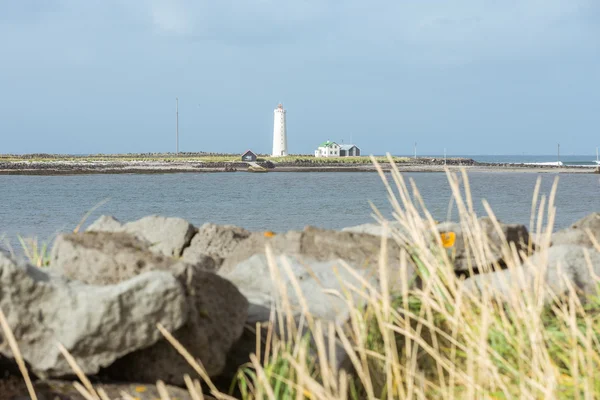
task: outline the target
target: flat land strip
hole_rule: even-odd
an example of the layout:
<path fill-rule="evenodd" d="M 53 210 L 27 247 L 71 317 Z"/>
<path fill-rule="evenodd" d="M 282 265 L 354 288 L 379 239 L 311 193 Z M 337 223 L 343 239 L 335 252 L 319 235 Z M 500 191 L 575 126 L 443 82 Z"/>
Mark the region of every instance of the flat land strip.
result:
<path fill-rule="evenodd" d="M 216 172 L 247 171 L 249 163 L 242 161 L 240 155 L 234 154 L 182 153 L 177 155 L 167 153 L 163 154 L 71 155 L 36 154 L 20 155 L 0 155 L 0 175 L 55 175 L 137 173 Z M 471 172 L 524 172 L 547 173 L 593 173 L 599 170 L 593 167 L 557 166 L 520 164 L 497 164 L 479 163 L 471 159 L 463 158 L 439 158 L 423 157 L 419 158 L 391 157 L 401 172 L 442 172 L 446 169 L 454 170 L 464 168 Z M 274 172 L 376 172 L 375 168 L 369 156 L 355 157 L 317 158 L 311 155 L 298 155 L 283 157 L 274 157 L 259 155 L 256 162 Z M 375 157 L 384 170 L 390 170 L 392 166 L 387 157 Z"/>

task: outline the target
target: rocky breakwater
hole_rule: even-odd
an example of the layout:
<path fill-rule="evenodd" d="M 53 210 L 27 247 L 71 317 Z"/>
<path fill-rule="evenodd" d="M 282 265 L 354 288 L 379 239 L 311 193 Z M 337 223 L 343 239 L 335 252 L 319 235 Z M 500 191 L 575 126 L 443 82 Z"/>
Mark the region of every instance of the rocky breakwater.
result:
<path fill-rule="evenodd" d="M 151 216 L 125 223 L 104 215 L 89 226 L 85 232 L 60 234 L 52 245 L 49 267 L 38 268 L 5 254 L 0 254 L 0 303 L 30 371 L 45 382 L 71 376 L 73 372 L 56 346 L 60 342 L 72 354 L 84 373 L 103 382 L 153 383 L 160 379 L 169 384 L 182 386 L 185 373 L 196 377 L 196 372 L 159 332 L 157 324 L 163 325 L 202 365 L 208 374 L 226 390 L 238 369 L 256 349 L 256 323 L 274 324 L 271 311 L 280 307 L 282 289 L 290 295 L 289 308 L 297 322 L 306 311 L 317 318 L 342 324 L 350 311 L 342 295 L 344 283 L 359 287 L 365 282 L 376 283 L 381 238 L 368 234 L 331 231 L 308 227 L 304 230 L 277 234 L 269 232 L 250 232 L 238 227 L 207 224 L 196 227 L 182 219 Z M 389 239 L 387 264 L 396 270 L 399 263 L 399 246 Z M 7 341 L 2 341 L 0 351 L 7 363 L 6 371 L 15 369 L 10 361 L 13 355 Z M 269 260 L 272 255 L 278 267 L 274 271 Z M 303 295 L 294 291 L 297 283 Z"/>
<path fill-rule="evenodd" d="M 532 295 L 536 289 L 541 287 L 545 288 L 543 301 L 547 303 L 566 295 L 573 289 L 584 302 L 587 296 L 599 294 L 600 274 L 600 213 L 593 213 L 578 221 L 568 228 L 553 233 L 548 244 L 542 247 L 539 242 L 543 239 L 531 237 L 525 225 L 499 223 L 498 230 L 488 217 L 479 218 L 477 225 L 479 238 L 485 237 L 488 247 L 484 254 L 474 255 L 475 249 L 468 244 L 468 236 L 475 232 L 464 232 L 461 224 L 451 222 L 441 223 L 436 226 L 441 235 L 453 234 L 455 238 L 447 250 L 455 273 L 466 278 L 462 284 L 464 290 L 473 294 L 484 292 L 500 300 L 521 299 L 526 295 Z M 384 234 L 383 228 L 376 224 L 365 224 L 343 229 L 347 231 L 365 233 L 380 236 Z M 507 251 L 516 256 L 517 265 L 507 269 L 506 257 Z M 398 232 L 403 229 L 398 225 L 392 223 L 392 229 Z M 395 232 L 387 230 L 387 235 L 392 237 Z"/>
<path fill-rule="evenodd" d="M 543 301 L 547 303 L 566 295 L 573 290 L 584 302 L 587 296 L 599 294 L 600 260 L 600 213 L 594 213 L 578 221 L 568 228 L 557 232 L 552 235 L 549 248 L 542 250 L 523 260 L 522 264 L 510 269 L 482 274 L 466 279 L 464 283 L 466 290 L 472 292 L 481 292 L 485 291 L 501 300 L 520 299 L 525 294 L 533 294 L 537 287 L 541 286 L 545 288 Z"/>
<path fill-rule="evenodd" d="M 307 227 L 303 230 L 280 233 L 248 231 L 240 227 L 205 224 L 197 228 L 183 219 L 152 216 L 125 223 L 105 215 L 89 226 L 85 232 L 59 234 L 52 247 L 49 267 L 41 269 L 0 253 L 0 303 L 30 370 L 41 380 L 63 379 L 73 373 L 56 346 L 60 342 L 71 353 L 84 372 L 102 382 L 153 383 L 159 380 L 182 387 L 184 374 L 196 376 L 196 372 L 157 330 L 157 324 L 163 325 L 199 361 L 218 387 L 226 392 L 239 367 L 248 362 L 257 345 L 266 347 L 265 334 L 257 344 L 257 323 L 285 333 L 287 326 L 279 326 L 273 311 L 286 311 L 286 320 L 300 325 L 309 313 L 315 319 L 343 326 L 352 311 L 347 304 L 359 307 L 364 303 L 360 291 L 378 290 L 381 264 L 386 266 L 392 291 L 397 292 L 416 280 L 416 267 L 411 258 L 403 265 L 402 249 L 409 250 L 411 244 L 398 239 L 407 233 L 398 223 L 391 223 L 388 230 L 377 224 L 367 224 L 336 231 Z M 481 236 L 490 242 L 489 250 L 475 259 L 469 246 L 468 233 L 459 223 L 437 224 L 438 234 L 454 236 L 447 249 L 455 273 L 467 277 L 461 284 L 466 291 L 477 293 L 490 286 L 497 297 L 532 289 L 535 279 L 534 268 L 545 267 L 544 283 L 560 295 L 572 286 L 584 294 L 596 291 L 594 274 L 600 275 L 600 214 L 592 214 L 566 230 L 554 233 L 551 248 L 539 252 L 523 225 L 495 224 L 485 217 L 478 221 Z M 0 346 L 0 367 L 11 370 L 12 350 L 4 339 Z M 347 356 L 335 337 L 325 342 L 334 345 L 339 368 L 346 367 Z M 519 266 L 506 269 L 506 245 L 521 256 Z M 387 252 L 381 252 L 382 244 L 386 244 Z"/>

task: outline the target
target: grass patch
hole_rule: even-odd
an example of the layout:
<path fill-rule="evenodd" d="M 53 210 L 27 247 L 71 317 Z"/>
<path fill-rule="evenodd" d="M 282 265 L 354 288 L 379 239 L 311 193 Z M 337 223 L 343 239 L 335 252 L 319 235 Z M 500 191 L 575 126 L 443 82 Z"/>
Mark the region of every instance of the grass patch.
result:
<path fill-rule="evenodd" d="M 25 256 L 29 261 L 33 265 L 40 267 L 46 267 L 50 265 L 50 261 L 49 246 L 47 242 L 40 243 L 37 238 L 25 238 L 19 235 L 17 237 L 20 244 L 22 250 Z"/>
<path fill-rule="evenodd" d="M 161 162 L 165 163 L 174 162 L 197 162 L 212 163 L 235 162 L 243 162 L 240 154 L 209 155 L 195 154 L 182 154 L 175 156 L 174 154 L 162 155 L 150 155 L 141 154 L 137 155 L 102 155 L 80 156 L 46 155 L 25 155 L 21 156 L 9 155 L 0 156 L 0 161 L 7 162 L 19 162 L 42 163 L 59 162 L 82 163 L 105 162 Z M 259 161 L 270 161 L 278 163 L 298 163 L 303 162 L 310 163 L 333 164 L 371 164 L 371 160 L 369 156 L 354 157 L 339 157 L 325 158 L 321 157 L 317 158 L 312 155 L 293 155 L 282 157 L 272 157 L 268 155 L 258 155 Z M 392 157 L 393 161 L 397 163 L 409 162 L 411 158 L 403 157 Z M 376 157 L 377 162 L 386 163 L 390 161 L 385 157 Z"/>

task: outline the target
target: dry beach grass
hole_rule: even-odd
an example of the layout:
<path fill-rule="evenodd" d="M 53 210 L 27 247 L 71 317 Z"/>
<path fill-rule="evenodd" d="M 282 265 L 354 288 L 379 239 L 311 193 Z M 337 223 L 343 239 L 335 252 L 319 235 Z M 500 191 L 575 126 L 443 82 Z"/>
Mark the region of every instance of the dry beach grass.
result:
<path fill-rule="evenodd" d="M 231 392 L 244 399 L 423 399 L 596 398 L 600 397 L 600 299 L 584 297 L 572 286 L 565 296 L 558 297 L 542 282 L 545 271 L 544 255 L 548 252 L 556 209 L 554 202 L 557 180 L 548 196 L 540 194 L 538 185 L 533 194 L 529 232 L 535 232 L 536 243 L 527 243 L 525 254 L 519 254 L 514 244 L 489 242 L 474 211 L 467 174 L 447 173 L 473 270 L 500 269 L 500 265 L 488 265 L 486 261 L 493 245 L 501 247 L 506 268 L 516 271 L 534 249 L 542 261 L 536 268 L 536 287 L 531 291 L 516 290 L 501 300 L 486 286 L 481 292 L 466 291 L 462 280 L 455 273 L 447 245 L 438 233 L 435 221 L 427 211 L 413 181 L 406 181 L 393 161 L 391 177 L 386 176 L 377 161 L 373 161 L 387 188 L 395 219 L 393 226 L 374 208 L 374 215 L 388 233 L 403 246 L 400 271 L 389 271 L 385 256 L 380 257 L 378 286 L 356 276 L 363 286 L 345 285 L 344 291 L 329 294 L 346 299 L 351 309 L 349 321 L 342 325 L 327 324 L 312 317 L 296 283 L 295 288 L 300 299 L 302 317 L 298 321 L 282 285 L 272 317 L 280 323 L 257 328 L 257 350 L 250 363 L 241 368 L 230 393 L 222 393 L 211 381 L 200 364 L 161 326 L 156 327 L 194 368 L 199 376 L 184 378 L 191 399 L 204 399 L 203 390 L 218 399 L 231 399 Z M 105 400 L 109 397 L 101 390 L 96 390 L 68 354 L 64 352 L 79 380 L 75 387 L 85 399 Z M 293 283 L 294 277 L 288 263 L 277 264 L 272 254 L 267 250 L 272 276 L 288 275 Z M 19 352 L 0 312 L 0 322 L 17 361 Z M 418 270 L 418 282 L 408 282 L 408 263 L 414 263 Z M 335 346 L 344 348 L 348 360 L 341 362 Z M 157 387 L 162 399 L 170 398 L 159 381 Z M 500 228 L 488 204 L 483 205 L 501 233 Z M 29 380 L 24 364 L 19 363 L 25 382 Z M 381 253 L 387 253 L 387 241 L 382 239 Z M 122 393 L 122 399 L 135 398 L 135 393 Z M 338 267 L 353 272 L 350 266 L 342 264 Z M 554 299 L 549 303 L 543 300 L 549 297 Z M 354 301 L 358 293 L 361 303 Z"/>

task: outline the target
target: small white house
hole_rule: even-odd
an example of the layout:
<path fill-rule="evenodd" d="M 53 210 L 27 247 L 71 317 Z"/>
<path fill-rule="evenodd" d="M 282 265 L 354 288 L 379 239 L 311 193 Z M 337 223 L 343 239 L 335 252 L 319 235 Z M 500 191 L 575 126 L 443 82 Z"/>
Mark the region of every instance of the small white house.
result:
<path fill-rule="evenodd" d="M 315 157 L 340 157 L 340 146 L 336 143 L 328 140 L 320 145 L 315 152 Z"/>

